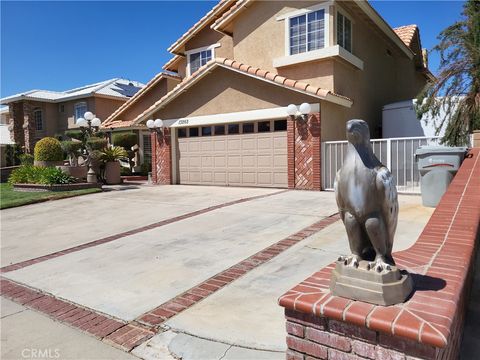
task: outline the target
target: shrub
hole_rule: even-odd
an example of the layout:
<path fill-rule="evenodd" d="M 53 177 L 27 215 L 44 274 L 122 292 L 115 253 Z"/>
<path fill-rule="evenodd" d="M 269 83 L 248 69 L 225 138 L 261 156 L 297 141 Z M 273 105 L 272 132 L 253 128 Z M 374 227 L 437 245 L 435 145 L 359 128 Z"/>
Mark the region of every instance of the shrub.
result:
<path fill-rule="evenodd" d="M 148 174 L 151 170 L 151 163 L 149 162 L 144 162 L 141 166 L 140 174 L 143 176 L 147 176 Z"/>
<path fill-rule="evenodd" d="M 29 165 L 23 165 L 16 169 L 12 172 L 8 180 L 10 184 L 22 183 L 25 184 L 45 184 L 49 185 L 58 184 L 68 184 L 74 182 L 75 178 L 72 177 L 61 170 L 57 168 L 53 167 L 40 167 Z"/>
<path fill-rule="evenodd" d="M 22 154 L 19 156 L 20 164 L 23 165 L 33 165 L 34 161 L 34 156 L 30 154 Z"/>
<path fill-rule="evenodd" d="M 112 135 L 113 145 L 122 147 L 127 150 L 130 150 L 132 146 L 136 145 L 138 143 L 138 139 L 137 134 L 136 134 L 132 132 L 123 132 L 119 133 L 115 133 Z"/>
<path fill-rule="evenodd" d="M 69 138 L 78 140 L 83 141 L 84 141 L 84 133 L 80 130 L 69 130 L 65 131 L 65 136 L 67 136 Z"/>
<path fill-rule="evenodd" d="M 83 145 L 81 142 L 75 141 L 70 141 L 66 140 L 61 142 L 61 146 L 63 150 L 67 155 L 72 156 L 70 155 L 78 156 Z"/>
<path fill-rule="evenodd" d="M 36 143 L 34 150 L 34 159 L 38 161 L 61 161 L 64 159 L 63 152 L 60 142 L 56 139 L 51 137 L 45 137 Z"/>
<path fill-rule="evenodd" d="M 22 151 L 21 147 L 19 145 L 15 144 L 8 144 L 5 146 L 6 166 L 14 166 L 19 164 L 20 163 L 19 156 L 21 155 Z"/>
<path fill-rule="evenodd" d="M 102 150 L 106 148 L 108 143 L 108 142 L 105 138 L 92 137 L 87 140 L 87 146 L 92 150 Z"/>
<path fill-rule="evenodd" d="M 122 165 L 120 172 L 121 172 L 121 176 L 127 176 L 132 175 L 132 173 L 130 169 L 131 168 L 123 167 Z"/>
<path fill-rule="evenodd" d="M 126 151 L 123 147 L 116 146 L 109 148 L 105 149 L 102 153 L 101 160 L 104 162 L 112 162 L 120 160 L 120 159 L 128 157 L 128 155 Z"/>

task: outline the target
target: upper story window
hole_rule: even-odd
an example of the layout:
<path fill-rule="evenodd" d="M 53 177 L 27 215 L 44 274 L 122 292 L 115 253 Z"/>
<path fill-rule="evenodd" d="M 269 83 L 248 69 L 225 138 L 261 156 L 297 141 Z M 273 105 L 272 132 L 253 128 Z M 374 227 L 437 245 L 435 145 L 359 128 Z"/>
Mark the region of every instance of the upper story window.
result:
<path fill-rule="evenodd" d="M 35 125 L 35 129 L 38 131 L 42 131 L 43 129 L 43 113 L 41 109 L 38 109 L 34 110 L 33 114 Z"/>
<path fill-rule="evenodd" d="M 321 10 L 313 11 L 299 16 L 291 17 L 289 20 L 289 33 L 290 55 L 296 54 L 319 49 L 325 47 L 325 10 Z"/>
<path fill-rule="evenodd" d="M 81 103 L 76 103 L 74 107 L 74 112 L 75 120 L 76 122 L 79 118 L 83 118 L 84 114 L 88 111 L 87 108 L 87 103 L 85 102 L 79 102 Z"/>
<path fill-rule="evenodd" d="M 344 48 L 346 50 L 350 52 L 352 51 L 352 23 L 350 19 L 341 13 L 337 11 L 337 44 Z"/>
<path fill-rule="evenodd" d="M 216 44 L 205 47 L 191 50 L 186 52 L 187 58 L 187 76 L 191 75 L 197 71 L 201 67 L 205 65 L 210 60 L 215 57 L 215 48 L 220 46 L 220 44 Z"/>

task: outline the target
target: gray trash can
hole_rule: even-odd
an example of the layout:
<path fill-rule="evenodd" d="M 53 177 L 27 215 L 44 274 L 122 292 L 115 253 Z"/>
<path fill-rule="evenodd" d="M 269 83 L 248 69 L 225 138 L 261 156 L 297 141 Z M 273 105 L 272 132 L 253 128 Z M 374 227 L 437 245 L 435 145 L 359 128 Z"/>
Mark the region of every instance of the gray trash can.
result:
<path fill-rule="evenodd" d="M 467 151 L 466 147 L 425 146 L 420 146 L 415 153 L 415 157 L 418 164 L 418 168 L 421 178 L 421 186 L 422 202 L 424 206 L 431 207 L 436 207 L 454 177 L 465 157 Z"/>

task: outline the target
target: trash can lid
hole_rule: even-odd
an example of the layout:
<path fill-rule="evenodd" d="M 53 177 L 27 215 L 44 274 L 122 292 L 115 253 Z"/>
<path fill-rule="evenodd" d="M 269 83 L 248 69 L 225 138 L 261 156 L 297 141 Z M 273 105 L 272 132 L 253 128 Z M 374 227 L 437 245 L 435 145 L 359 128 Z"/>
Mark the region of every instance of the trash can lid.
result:
<path fill-rule="evenodd" d="M 467 147 L 455 147 L 441 146 L 423 145 L 418 148 L 415 153 L 417 155 L 423 155 L 431 153 L 464 153 L 467 151 Z"/>

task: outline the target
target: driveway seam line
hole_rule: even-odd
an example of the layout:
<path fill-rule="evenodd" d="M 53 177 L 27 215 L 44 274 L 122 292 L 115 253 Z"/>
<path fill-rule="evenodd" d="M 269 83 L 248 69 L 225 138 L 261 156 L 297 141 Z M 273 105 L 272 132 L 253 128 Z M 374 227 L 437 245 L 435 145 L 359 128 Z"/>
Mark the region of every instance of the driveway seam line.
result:
<path fill-rule="evenodd" d="M 244 198 L 239 199 L 228 202 L 215 205 L 188 213 L 180 215 L 134 229 L 125 231 L 118 234 L 108 236 L 69 248 L 61 250 L 45 255 L 5 266 L 0 269 L 0 273 L 5 273 L 21 269 L 38 263 L 96 246 L 111 242 L 125 237 L 161 227 L 167 225 L 190 218 L 223 208 L 239 204 L 258 199 L 261 199 L 290 191 L 288 190 L 281 190 L 281 191 Z"/>

